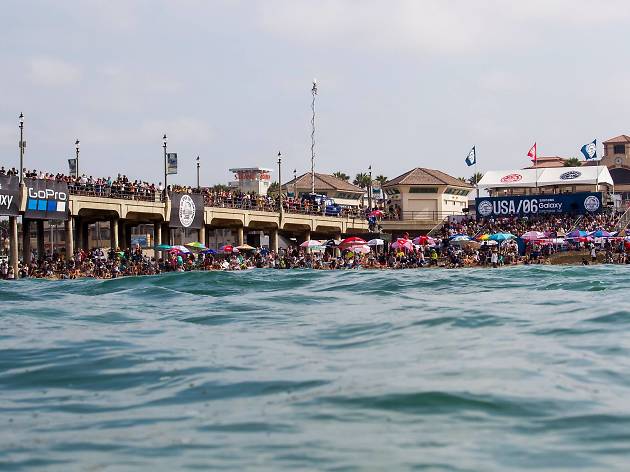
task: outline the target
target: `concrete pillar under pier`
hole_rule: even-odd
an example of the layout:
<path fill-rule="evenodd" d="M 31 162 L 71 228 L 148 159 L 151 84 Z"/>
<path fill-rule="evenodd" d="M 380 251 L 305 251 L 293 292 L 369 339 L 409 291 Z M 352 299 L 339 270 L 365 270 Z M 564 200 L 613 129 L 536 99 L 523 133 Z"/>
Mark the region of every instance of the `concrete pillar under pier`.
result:
<path fill-rule="evenodd" d="M 311 237 L 311 234 L 310 230 L 306 230 L 303 235 L 304 241 L 310 241 Z"/>
<path fill-rule="evenodd" d="M 269 231 L 269 241 L 270 249 L 275 252 L 277 252 L 279 248 L 279 241 L 278 230 L 274 229 Z"/>
<path fill-rule="evenodd" d="M 162 244 L 162 238 L 161 223 L 154 223 L 153 228 L 153 239 L 154 247 L 159 245 Z M 163 257 L 163 255 L 162 251 L 155 251 L 155 255 L 154 256 L 156 260 Z"/>
<path fill-rule="evenodd" d="M 244 244 L 244 227 L 238 227 L 237 230 L 237 245 L 240 246 Z"/>
<path fill-rule="evenodd" d="M 22 238 L 23 239 L 22 246 L 22 259 L 25 264 L 31 264 L 31 255 L 32 255 L 31 251 L 30 230 L 30 220 L 23 217 L 22 222 L 22 229 L 23 233 Z"/>
<path fill-rule="evenodd" d="M 118 224 L 118 218 L 114 218 L 110 220 L 110 245 L 113 250 L 116 250 L 119 246 L 119 236 L 118 231 L 119 233 Z"/>
<path fill-rule="evenodd" d="M 69 217 L 64 223 L 65 235 L 65 241 L 66 261 L 73 257 L 74 251 L 74 239 L 73 222 L 73 218 Z"/>
<path fill-rule="evenodd" d="M 171 245 L 170 231 L 169 224 L 165 222 L 161 224 L 162 237 L 161 242 L 162 240 L 162 244 Z"/>
<path fill-rule="evenodd" d="M 9 231 L 10 253 L 10 267 L 12 267 L 15 278 L 17 279 L 18 275 L 19 256 L 18 241 L 18 236 L 17 217 L 13 216 L 9 216 Z"/>
<path fill-rule="evenodd" d="M 37 220 L 36 225 L 37 249 L 37 253 L 38 259 L 42 259 L 45 257 L 44 234 L 44 220 Z"/>
<path fill-rule="evenodd" d="M 133 231 L 133 226 L 131 225 L 125 225 L 125 247 L 127 248 L 131 248 L 131 238 Z"/>
<path fill-rule="evenodd" d="M 198 231 L 198 241 L 204 245 L 205 247 L 206 243 L 206 229 L 204 224 L 203 223 L 201 227 Z"/>
<path fill-rule="evenodd" d="M 87 223 L 81 222 L 81 241 L 80 243 L 81 247 L 84 251 L 88 251 L 89 249 L 89 226 Z"/>
<path fill-rule="evenodd" d="M 126 243 L 125 226 L 124 222 L 119 221 L 118 224 L 118 246 L 123 252 L 126 248 L 127 249 L 125 246 Z"/>

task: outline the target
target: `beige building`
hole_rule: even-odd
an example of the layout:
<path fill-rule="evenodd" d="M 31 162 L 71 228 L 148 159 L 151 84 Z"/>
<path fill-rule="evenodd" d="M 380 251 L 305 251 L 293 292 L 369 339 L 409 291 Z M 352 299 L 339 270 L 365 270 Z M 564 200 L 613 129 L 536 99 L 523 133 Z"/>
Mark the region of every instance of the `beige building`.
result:
<path fill-rule="evenodd" d="M 391 206 L 401 213 L 401 219 L 439 219 L 448 215 L 462 215 L 464 209 L 468 207 L 468 194 L 473 190 L 473 186 L 468 183 L 437 170 L 417 167 L 385 183 L 383 189 L 387 196 Z"/>
<path fill-rule="evenodd" d="M 315 173 L 315 193 L 332 198 L 337 204 L 349 206 L 359 206 L 362 202 L 362 198 L 365 194 L 365 190 L 348 182 L 328 174 Z M 282 187 L 283 191 L 290 195 L 296 195 L 299 197 L 310 194 L 312 189 L 312 182 L 311 173 L 307 172 L 286 183 Z"/>
<path fill-rule="evenodd" d="M 604 155 L 601 161 L 595 161 L 594 164 L 603 165 L 607 166 L 614 183 L 616 194 L 620 194 L 623 201 L 630 201 L 630 136 L 625 135 L 621 135 L 614 138 L 604 141 Z"/>

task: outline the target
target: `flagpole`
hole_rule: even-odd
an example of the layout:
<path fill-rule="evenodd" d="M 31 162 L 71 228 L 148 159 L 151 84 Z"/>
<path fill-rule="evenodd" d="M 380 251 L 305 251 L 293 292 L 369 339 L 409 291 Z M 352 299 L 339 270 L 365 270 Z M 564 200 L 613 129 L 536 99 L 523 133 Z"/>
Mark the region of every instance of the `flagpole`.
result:
<path fill-rule="evenodd" d="M 474 164 L 475 177 L 476 197 L 479 198 L 479 189 L 478 185 L 479 181 L 477 169 L 477 163 L 476 148 L 475 150 L 475 166 Z"/>

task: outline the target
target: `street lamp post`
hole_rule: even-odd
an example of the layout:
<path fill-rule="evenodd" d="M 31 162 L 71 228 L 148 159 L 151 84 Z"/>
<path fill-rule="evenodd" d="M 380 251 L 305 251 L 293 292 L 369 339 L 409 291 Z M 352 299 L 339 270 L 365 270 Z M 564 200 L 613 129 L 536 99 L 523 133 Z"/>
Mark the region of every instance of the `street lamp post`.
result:
<path fill-rule="evenodd" d="M 20 160 L 19 177 L 19 181 L 21 185 L 23 182 L 23 160 L 25 147 L 25 143 L 23 139 L 24 116 L 21 112 L 19 116 L 20 139 L 19 145 L 20 153 Z"/>
<path fill-rule="evenodd" d="M 281 173 L 281 164 L 282 160 L 281 157 L 281 153 L 279 150 L 278 154 L 278 158 L 277 162 L 278 166 L 278 178 L 279 206 L 279 217 L 281 221 L 283 217 L 283 215 L 282 189 L 281 186 L 282 186 Z"/>
<path fill-rule="evenodd" d="M 296 170 L 295 168 L 293 172 L 294 176 L 294 187 L 293 198 L 296 199 L 297 199 L 297 183 Z"/>
<path fill-rule="evenodd" d="M 163 137 L 164 162 L 164 199 L 166 199 L 167 193 L 167 143 L 168 139 L 166 134 L 164 134 Z"/>
<path fill-rule="evenodd" d="M 80 150 L 79 152 L 80 146 L 80 141 L 77 139 L 75 143 L 76 156 L 75 177 L 76 178 L 80 177 L 79 176 L 79 156 Z"/>
<path fill-rule="evenodd" d="M 201 157 L 197 156 L 196 161 L 197 179 L 197 189 L 200 190 L 200 158 Z"/>
<path fill-rule="evenodd" d="M 314 170 L 315 148 L 315 99 L 318 92 L 316 79 L 313 79 L 312 88 L 312 118 L 311 122 L 312 126 L 312 132 L 311 136 L 312 140 L 311 147 L 311 193 L 314 194 L 315 192 L 315 179 Z"/>
<path fill-rule="evenodd" d="M 371 211 L 372 207 L 372 169 L 370 164 L 369 169 L 369 175 L 368 194 L 368 203 L 370 211 Z"/>

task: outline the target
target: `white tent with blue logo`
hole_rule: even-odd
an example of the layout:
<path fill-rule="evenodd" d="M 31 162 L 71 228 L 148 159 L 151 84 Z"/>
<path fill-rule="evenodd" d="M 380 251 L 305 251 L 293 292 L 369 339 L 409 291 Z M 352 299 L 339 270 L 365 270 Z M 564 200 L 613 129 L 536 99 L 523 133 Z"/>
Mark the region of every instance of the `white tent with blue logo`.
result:
<path fill-rule="evenodd" d="M 613 187 L 614 183 L 607 166 L 582 166 L 580 167 L 568 167 L 548 168 L 542 169 L 539 175 L 538 182 L 538 186 L 559 185 L 587 185 L 608 184 Z"/>

